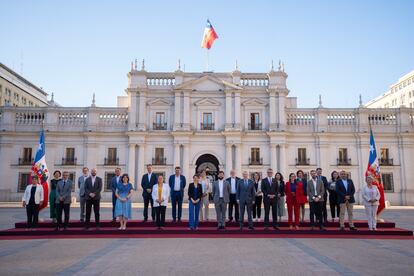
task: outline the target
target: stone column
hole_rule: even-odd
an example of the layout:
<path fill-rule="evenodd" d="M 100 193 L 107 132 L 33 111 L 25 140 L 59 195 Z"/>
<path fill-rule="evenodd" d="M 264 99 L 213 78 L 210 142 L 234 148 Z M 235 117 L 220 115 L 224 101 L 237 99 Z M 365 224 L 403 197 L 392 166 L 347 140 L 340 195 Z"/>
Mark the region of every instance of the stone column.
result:
<path fill-rule="evenodd" d="M 226 98 L 226 102 L 225 106 L 226 110 L 226 115 L 225 128 L 232 128 L 232 96 L 231 92 L 227 91 L 225 93 Z"/>
<path fill-rule="evenodd" d="M 129 175 L 130 179 L 130 182 L 134 184 L 136 183 L 136 179 L 138 179 L 140 175 L 136 176 L 135 165 L 136 148 L 136 144 L 129 144 L 128 154 L 128 158 L 127 171 Z"/>
<path fill-rule="evenodd" d="M 128 110 L 128 129 L 131 130 L 135 130 L 137 122 L 137 113 L 138 115 L 137 108 L 137 96 L 135 92 L 129 92 L 130 96 L 129 94 L 130 100 Z"/>
<path fill-rule="evenodd" d="M 174 167 L 179 166 L 180 166 L 180 145 L 179 143 L 175 143 L 174 146 Z"/>
<path fill-rule="evenodd" d="M 189 150 L 190 144 L 188 144 L 188 143 L 183 145 L 183 166 L 182 170 L 183 174 L 186 178 L 189 181 L 190 181 L 191 178 L 192 180 L 192 176 L 190 172 L 189 171 L 189 167 L 190 163 L 189 158 Z"/>
<path fill-rule="evenodd" d="M 138 121 L 138 130 L 141 131 L 145 131 L 146 127 L 146 93 L 141 91 L 139 93 L 139 102 Z"/>
<path fill-rule="evenodd" d="M 284 130 L 286 127 L 286 119 L 285 106 L 286 96 L 282 94 L 279 93 L 278 100 L 278 123 L 277 121 L 278 127 L 279 129 Z"/>
<path fill-rule="evenodd" d="M 242 170 L 241 165 L 241 144 L 236 144 L 235 147 L 236 145 L 235 151 L 236 149 L 235 156 L 236 161 L 235 163 L 236 165 L 234 169 L 236 170 L 236 174 L 240 176 L 241 177 Z"/>
<path fill-rule="evenodd" d="M 184 92 L 183 103 L 184 107 L 183 108 L 183 115 L 184 113 L 183 119 L 184 129 L 186 130 L 190 130 L 190 119 L 191 115 L 190 102 L 190 96 L 189 92 Z"/>
<path fill-rule="evenodd" d="M 269 130 L 275 130 L 277 129 L 276 120 L 276 100 L 275 93 L 276 92 L 272 91 L 270 92 L 269 93 Z"/>
<path fill-rule="evenodd" d="M 138 147 L 138 154 L 137 175 L 137 179 L 140 179 L 144 173 L 145 171 L 145 144 L 139 144 Z M 137 185 L 137 190 L 141 189 L 140 188 L 140 185 Z"/>
<path fill-rule="evenodd" d="M 234 108 L 235 106 L 234 111 L 235 128 L 239 129 L 241 128 L 240 115 L 241 115 L 240 108 L 241 107 L 240 100 L 240 92 L 237 92 L 235 93 Z"/>
<path fill-rule="evenodd" d="M 176 91 L 175 93 L 174 110 L 174 129 L 180 129 L 181 127 L 181 93 L 180 91 Z"/>
<path fill-rule="evenodd" d="M 279 170 L 285 177 L 285 179 L 287 179 L 286 176 L 287 170 L 286 165 L 287 167 L 286 149 L 286 145 L 284 144 L 280 144 L 279 147 L 279 165 L 278 163 Z"/>
<path fill-rule="evenodd" d="M 270 144 L 270 166 L 274 171 L 278 170 L 277 165 L 277 157 L 276 144 Z"/>
<path fill-rule="evenodd" d="M 229 175 L 232 168 L 232 144 L 226 144 L 226 162 L 225 166 L 226 170 L 226 176 Z"/>

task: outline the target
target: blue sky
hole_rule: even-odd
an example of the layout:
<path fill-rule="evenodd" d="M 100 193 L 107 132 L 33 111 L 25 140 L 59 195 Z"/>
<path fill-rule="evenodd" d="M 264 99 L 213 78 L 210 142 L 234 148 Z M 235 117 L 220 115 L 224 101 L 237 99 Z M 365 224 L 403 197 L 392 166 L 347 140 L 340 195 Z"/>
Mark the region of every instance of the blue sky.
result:
<path fill-rule="evenodd" d="M 175 71 L 179 57 L 188 72 L 205 70 L 205 50 L 199 48 L 207 16 L 211 21 L 219 36 L 210 52 L 210 68 L 217 72 L 233 71 L 235 60 L 239 60 L 239 69 L 244 72 L 268 72 L 271 59 L 276 63 L 280 58 L 285 64 L 291 96 L 297 96 L 299 107 L 317 107 L 318 95 L 322 94 L 323 104 L 328 107 L 357 107 L 358 95 L 362 94 L 364 102 L 386 91 L 390 85 L 403 75 L 414 69 L 414 38 L 413 34 L 414 18 L 414 0 L 378 1 L 175 1 L 2 1 L 0 21 L 0 61 L 11 67 L 37 85 L 42 87 L 49 93 L 54 92 L 56 101 L 65 106 L 90 106 L 92 93 L 96 92 L 97 106 L 116 106 L 116 96 L 124 94 L 131 60 L 145 58 L 147 71 Z"/>

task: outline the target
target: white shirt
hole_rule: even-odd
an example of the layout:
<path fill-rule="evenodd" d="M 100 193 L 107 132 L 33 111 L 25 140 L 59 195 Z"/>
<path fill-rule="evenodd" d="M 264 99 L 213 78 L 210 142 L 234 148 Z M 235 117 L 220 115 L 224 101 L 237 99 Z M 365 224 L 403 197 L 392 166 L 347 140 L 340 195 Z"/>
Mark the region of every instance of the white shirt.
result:
<path fill-rule="evenodd" d="M 232 194 L 236 194 L 237 193 L 236 186 L 236 178 L 231 177 L 231 192 Z"/>
<path fill-rule="evenodd" d="M 116 176 L 116 181 L 118 184 L 120 177 L 120 176 Z"/>
<path fill-rule="evenodd" d="M 270 177 L 268 177 L 268 180 L 271 188 L 272 185 L 272 178 Z"/>
<path fill-rule="evenodd" d="M 180 185 L 180 176 L 177 177 L 176 175 L 175 178 L 174 191 L 180 191 L 181 186 Z"/>
<path fill-rule="evenodd" d="M 94 187 L 95 181 L 96 180 L 96 176 L 91 176 L 92 186 L 93 187 Z"/>
<path fill-rule="evenodd" d="M 150 183 L 151 179 L 152 173 L 148 173 L 148 180 Z"/>
<path fill-rule="evenodd" d="M 218 185 L 219 183 L 219 198 L 223 198 L 223 180 L 219 180 Z"/>
<path fill-rule="evenodd" d="M 314 188 L 314 196 L 317 196 L 317 180 L 312 178 L 312 180 Z"/>

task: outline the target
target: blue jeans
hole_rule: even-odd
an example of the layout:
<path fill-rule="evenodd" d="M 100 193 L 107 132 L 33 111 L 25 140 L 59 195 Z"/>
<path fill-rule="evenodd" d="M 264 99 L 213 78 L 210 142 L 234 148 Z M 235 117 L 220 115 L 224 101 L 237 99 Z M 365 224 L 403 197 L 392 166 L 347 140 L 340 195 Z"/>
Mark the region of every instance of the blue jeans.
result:
<path fill-rule="evenodd" d="M 197 228 L 199 224 L 200 202 L 200 200 L 197 204 L 193 204 L 190 200 L 189 202 L 189 227 L 192 229 Z"/>
<path fill-rule="evenodd" d="M 171 196 L 172 210 L 172 217 L 174 221 L 175 221 L 177 217 L 178 217 L 178 220 L 181 220 L 182 210 L 183 197 L 181 191 L 173 191 Z M 176 214 L 177 212 L 177 204 L 178 206 L 178 216 Z"/>

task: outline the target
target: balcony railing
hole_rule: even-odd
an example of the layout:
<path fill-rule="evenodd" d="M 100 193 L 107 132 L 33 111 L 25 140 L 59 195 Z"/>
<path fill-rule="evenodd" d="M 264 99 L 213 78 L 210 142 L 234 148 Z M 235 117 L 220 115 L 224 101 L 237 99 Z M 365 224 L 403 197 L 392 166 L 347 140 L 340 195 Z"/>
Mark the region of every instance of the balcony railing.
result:
<path fill-rule="evenodd" d="M 263 165 L 263 158 L 249 158 L 249 165 Z"/>
<path fill-rule="evenodd" d="M 255 123 L 253 124 L 249 123 L 248 125 L 248 129 L 251 130 L 262 130 L 262 123 Z"/>
<path fill-rule="evenodd" d="M 342 158 L 344 159 L 337 158 L 337 165 L 340 166 L 349 166 L 353 163 L 351 163 L 351 159 L 349 158 Z"/>
<path fill-rule="evenodd" d="M 155 165 L 166 165 L 166 158 L 164 157 L 160 157 L 162 158 L 152 158 L 152 164 Z"/>
<path fill-rule="evenodd" d="M 18 165 L 23 166 L 32 165 L 34 161 L 34 159 L 33 158 L 29 159 L 23 158 L 19 158 L 18 161 Z"/>
<path fill-rule="evenodd" d="M 299 158 L 301 159 L 297 158 L 295 159 L 296 165 L 306 165 L 306 166 L 310 165 L 310 158 L 305 159 Z"/>
<path fill-rule="evenodd" d="M 154 121 L 153 126 L 153 130 L 167 130 L 167 125 L 166 121 L 165 123 L 155 123 Z"/>
<path fill-rule="evenodd" d="M 380 158 L 379 161 L 380 165 L 383 166 L 391 166 L 395 165 L 393 163 L 393 159 L 391 158 L 392 159 L 388 158 Z"/>
<path fill-rule="evenodd" d="M 214 123 L 201 123 L 200 125 L 200 129 L 203 130 L 214 130 Z"/>
<path fill-rule="evenodd" d="M 76 165 L 77 163 L 77 158 L 62 158 L 62 165 Z"/>
<path fill-rule="evenodd" d="M 104 161 L 104 165 L 119 165 L 119 158 L 105 158 Z"/>

